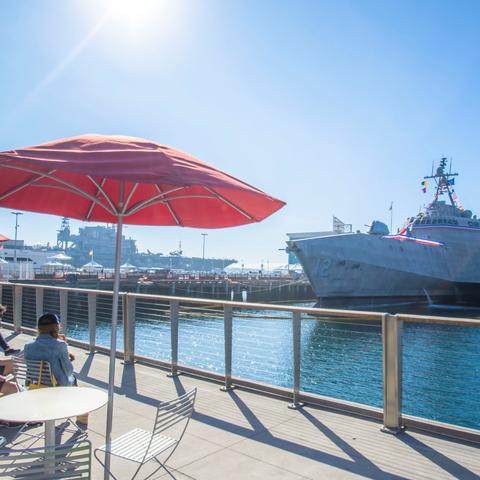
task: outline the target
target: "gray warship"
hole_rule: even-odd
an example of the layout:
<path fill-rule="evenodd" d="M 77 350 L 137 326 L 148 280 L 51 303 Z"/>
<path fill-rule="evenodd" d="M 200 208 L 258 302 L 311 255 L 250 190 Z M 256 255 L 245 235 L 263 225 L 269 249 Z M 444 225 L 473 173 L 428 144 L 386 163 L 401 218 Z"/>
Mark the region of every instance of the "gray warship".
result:
<path fill-rule="evenodd" d="M 374 220 L 367 233 L 350 233 L 299 239 L 287 242 L 289 250 L 297 256 L 308 278 L 321 306 L 356 305 L 373 305 L 425 301 L 455 302 L 462 301 L 479 304 L 480 298 L 480 222 L 472 212 L 464 209 L 455 192 L 455 179 L 459 174 L 447 172 L 447 159 L 442 158 L 435 174 L 423 178 L 422 186 L 426 190 L 426 181 L 434 181 L 435 195 L 432 202 L 416 216 L 408 219 L 403 229 L 397 234 L 390 234 L 388 226 L 381 222 Z"/>

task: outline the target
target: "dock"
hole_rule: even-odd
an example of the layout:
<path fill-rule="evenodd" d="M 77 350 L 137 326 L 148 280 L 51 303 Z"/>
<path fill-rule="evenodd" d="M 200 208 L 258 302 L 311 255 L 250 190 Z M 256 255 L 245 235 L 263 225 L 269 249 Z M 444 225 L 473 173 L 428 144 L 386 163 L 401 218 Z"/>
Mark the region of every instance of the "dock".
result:
<path fill-rule="evenodd" d="M 214 478 L 234 480 L 255 479 L 317 480 L 322 479 L 356 479 L 363 478 L 380 480 L 427 479 L 480 479 L 480 450 L 478 444 L 462 442 L 409 429 L 397 436 L 380 432 L 381 422 L 310 405 L 297 410 L 289 410 L 285 400 L 239 388 L 226 392 L 219 391 L 219 383 L 184 374 L 170 379 L 166 370 L 137 363 L 126 365 L 118 359 L 116 366 L 116 380 L 113 438 L 135 427 L 150 429 L 157 402 L 174 397 L 193 387 L 199 388 L 194 415 L 180 446 L 168 463 L 179 480 L 210 480 Z M 76 356 L 75 367 L 81 385 L 105 389 L 108 375 L 108 357 L 100 353 L 91 354 L 84 349 L 71 347 Z M 105 428 L 105 408 L 90 415 L 88 437 L 94 447 L 102 445 Z M 129 478 L 133 472 L 131 464 L 114 458 L 111 465 L 120 479 Z M 18 349 L 33 338 L 29 335 L 9 333 L 9 342 Z M 93 479 L 104 478 L 99 464 L 92 460 Z M 12 429 L 1 429 L 0 434 L 6 436 L 12 435 Z M 160 472 L 154 478 L 169 478 Z"/>

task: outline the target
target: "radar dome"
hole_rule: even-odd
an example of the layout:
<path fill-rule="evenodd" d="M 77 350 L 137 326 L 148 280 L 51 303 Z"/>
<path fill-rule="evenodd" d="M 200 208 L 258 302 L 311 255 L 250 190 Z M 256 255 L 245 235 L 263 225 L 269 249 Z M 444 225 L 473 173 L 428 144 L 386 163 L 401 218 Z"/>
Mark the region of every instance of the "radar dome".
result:
<path fill-rule="evenodd" d="M 389 235 L 389 230 L 386 224 L 380 221 L 376 220 L 375 219 L 372 223 L 368 232 L 369 234 L 378 235 Z"/>

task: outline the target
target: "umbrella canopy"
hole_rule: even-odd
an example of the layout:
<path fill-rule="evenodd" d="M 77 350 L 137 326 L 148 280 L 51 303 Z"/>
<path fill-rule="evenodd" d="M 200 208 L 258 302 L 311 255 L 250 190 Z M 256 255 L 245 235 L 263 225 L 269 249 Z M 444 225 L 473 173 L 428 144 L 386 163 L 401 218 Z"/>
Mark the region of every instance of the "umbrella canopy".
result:
<path fill-rule="evenodd" d="M 135 137 L 89 134 L 54 141 L 35 146 L 0 152 L 0 207 L 52 214 L 88 221 L 117 223 L 113 293 L 107 418 L 106 425 L 106 437 L 107 451 L 110 444 L 113 415 L 113 395 L 120 266 L 122 224 L 185 226 L 203 228 L 231 227 L 261 221 L 282 207 L 285 203 L 179 150 L 147 140 Z M 110 462 L 108 454 L 106 460 L 107 470 Z"/>
<path fill-rule="evenodd" d="M 61 252 L 57 254 L 49 257 L 50 258 L 59 261 L 67 261 L 72 259 L 73 258 L 67 255 L 63 252 Z"/>
<path fill-rule="evenodd" d="M 124 216 L 124 223 L 144 225 L 172 225 L 205 228 L 218 228 L 235 226 L 260 221 L 282 207 L 284 203 L 245 183 L 240 181 L 181 151 L 143 139 L 134 137 L 89 134 L 59 140 L 36 146 L 0 152 L 0 206 L 17 209 L 58 215 L 88 221 L 116 223 L 119 215 Z"/>
<path fill-rule="evenodd" d="M 9 238 L 1 234 L 0 235 L 0 242 L 4 242 L 10 240 Z"/>

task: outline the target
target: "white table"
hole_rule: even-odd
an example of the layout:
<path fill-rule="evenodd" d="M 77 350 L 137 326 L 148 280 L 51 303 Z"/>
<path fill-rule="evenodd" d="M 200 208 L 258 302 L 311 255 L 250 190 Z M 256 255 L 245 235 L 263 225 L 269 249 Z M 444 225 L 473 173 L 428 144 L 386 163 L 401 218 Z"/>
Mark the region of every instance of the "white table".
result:
<path fill-rule="evenodd" d="M 105 391 L 88 387 L 51 387 L 21 392 L 0 398 L 0 421 L 29 423 L 44 422 L 45 426 L 45 447 L 55 447 L 55 420 L 63 419 L 95 411 L 107 403 L 109 397 Z"/>

